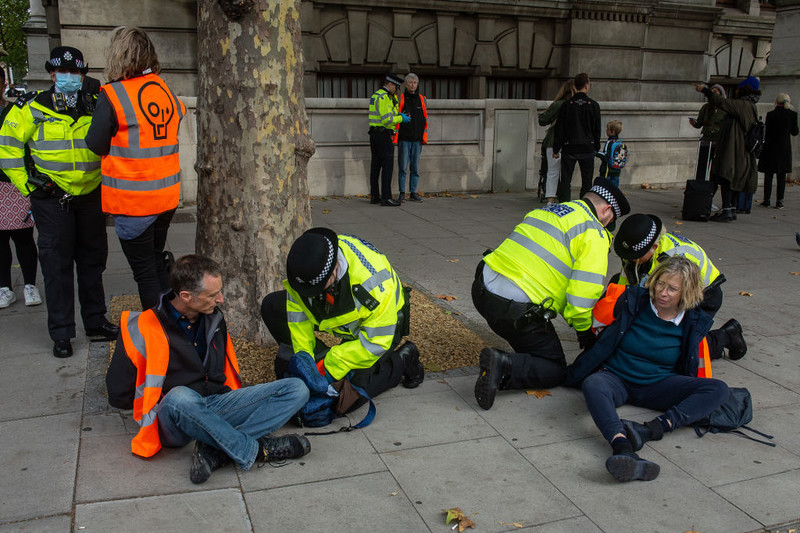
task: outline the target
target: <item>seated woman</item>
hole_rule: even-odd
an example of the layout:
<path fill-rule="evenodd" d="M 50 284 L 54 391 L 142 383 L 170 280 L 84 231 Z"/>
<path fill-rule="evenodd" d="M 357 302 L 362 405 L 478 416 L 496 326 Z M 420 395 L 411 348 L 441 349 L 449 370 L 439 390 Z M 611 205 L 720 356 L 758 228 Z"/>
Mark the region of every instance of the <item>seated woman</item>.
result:
<path fill-rule="evenodd" d="M 663 435 L 701 419 L 723 403 L 729 395 L 728 386 L 720 380 L 698 377 L 700 345 L 710 328 L 712 319 L 697 307 L 703 298 L 699 268 L 685 257 L 675 256 L 661 263 L 651 275 L 646 288 L 630 285 L 620 297 L 614 308 L 614 322 L 603 331 L 594 347 L 581 354 L 567 370 L 567 385 L 582 387 L 588 409 L 595 423 L 612 447 L 613 455 L 606 460 L 606 469 L 619 481 L 654 480 L 661 469 L 657 464 L 641 458 L 635 453 L 648 441 L 661 439 Z M 644 424 L 619 419 L 615 408 L 626 403 L 659 411 L 663 414 Z"/>

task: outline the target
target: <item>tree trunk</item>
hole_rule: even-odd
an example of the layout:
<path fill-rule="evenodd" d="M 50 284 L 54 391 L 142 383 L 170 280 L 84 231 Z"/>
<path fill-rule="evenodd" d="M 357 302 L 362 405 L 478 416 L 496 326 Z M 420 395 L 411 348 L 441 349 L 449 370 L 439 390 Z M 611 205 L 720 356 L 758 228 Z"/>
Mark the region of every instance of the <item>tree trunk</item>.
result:
<path fill-rule="evenodd" d="M 314 152 L 314 144 L 309 135 L 303 93 L 303 66 L 299 6 L 301 1 L 247 0 L 199 0 L 198 8 L 198 190 L 197 252 L 219 262 L 223 270 L 224 311 L 230 331 L 254 342 L 272 341 L 260 317 L 260 301 L 266 294 L 278 289 L 285 274 L 285 259 L 292 242 L 311 224 L 307 180 L 307 162 Z"/>

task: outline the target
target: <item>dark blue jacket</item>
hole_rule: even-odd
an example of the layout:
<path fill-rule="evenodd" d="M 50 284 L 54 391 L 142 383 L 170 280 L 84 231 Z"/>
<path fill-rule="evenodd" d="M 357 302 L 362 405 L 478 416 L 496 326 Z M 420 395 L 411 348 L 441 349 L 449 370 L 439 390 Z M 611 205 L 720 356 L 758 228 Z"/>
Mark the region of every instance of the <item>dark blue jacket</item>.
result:
<path fill-rule="evenodd" d="M 614 322 L 603 330 L 594 346 L 580 354 L 573 364 L 568 366 L 565 386 L 580 387 L 584 379 L 600 368 L 609 357 L 614 354 L 620 341 L 637 316 L 649 306 L 650 299 L 648 289 L 637 286 L 628 286 L 616 303 L 614 309 Z M 676 364 L 675 372 L 682 375 L 697 376 L 699 365 L 699 344 L 707 334 L 713 321 L 706 313 L 698 308 L 687 310 L 681 323 L 683 330 L 680 356 Z"/>

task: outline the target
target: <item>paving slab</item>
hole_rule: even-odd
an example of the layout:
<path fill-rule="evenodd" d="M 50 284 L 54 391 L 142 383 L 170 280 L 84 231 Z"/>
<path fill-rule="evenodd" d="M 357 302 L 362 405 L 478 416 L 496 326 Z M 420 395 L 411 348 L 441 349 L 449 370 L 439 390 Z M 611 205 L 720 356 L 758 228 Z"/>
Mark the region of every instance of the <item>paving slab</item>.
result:
<path fill-rule="evenodd" d="M 0 522 L 23 520 L 71 512 L 78 450 L 80 412 L 62 414 L 2 422 L 0 427 L 0 467 L 3 473 L 3 481 L 0 485 Z"/>
<path fill-rule="evenodd" d="M 778 524 L 798 519 L 798 493 L 794 488 L 800 486 L 800 469 L 717 487 L 715 491 L 727 500 L 763 524 Z"/>
<path fill-rule="evenodd" d="M 483 532 L 510 531 L 515 527 L 499 524 L 518 522 L 532 526 L 580 516 L 582 512 L 550 483 L 503 438 L 492 437 L 386 453 L 382 457 L 410 500 L 415 502 L 417 510 L 432 530 L 439 530 L 443 521 L 442 509 L 458 507 L 476 523 L 476 529 Z"/>
<path fill-rule="evenodd" d="M 64 515 L 60 516 L 12 523 L 5 525 L 0 525 L 0 533 L 41 533 L 64 532 L 71 531 L 72 515 Z"/>
<path fill-rule="evenodd" d="M 227 489 L 124 500 L 77 505 L 75 512 L 75 526 L 73 531 L 77 533 L 105 532 L 126 533 L 140 533 L 144 531 L 164 531 L 194 533 L 201 531 L 238 533 L 252 529 L 243 498 L 237 490 Z"/>
<path fill-rule="evenodd" d="M 608 444 L 601 437 L 530 448 L 521 451 L 550 482 L 604 532 L 659 531 L 699 531 L 705 533 L 738 531 L 743 532 L 760 528 L 760 524 L 698 481 L 694 477 L 651 449 L 644 448 L 639 455 L 660 465 L 661 473 L 655 481 L 647 482 L 617 483 L 603 466 L 610 452 Z M 720 457 L 725 452 L 712 452 Z"/>
<path fill-rule="evenodd" d="M 357 475 L 342 479 L 306 485 L 299 485 L 255 492 L 248 492 L 245 496 L 255 532 L 295 531 L 328 533 L 334 531 L 345 531 L 355 533 L 373 533 L 379 531 L 425 531 L 426 527 L 412 503 L 393 477 L 387 472 Z"/>

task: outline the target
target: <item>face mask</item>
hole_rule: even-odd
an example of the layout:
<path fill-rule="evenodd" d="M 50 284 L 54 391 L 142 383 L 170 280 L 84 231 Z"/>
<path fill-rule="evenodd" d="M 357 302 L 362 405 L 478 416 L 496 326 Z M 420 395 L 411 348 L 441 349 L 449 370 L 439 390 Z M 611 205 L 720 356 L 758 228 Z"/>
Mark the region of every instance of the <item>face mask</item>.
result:
<path fill-rule="evenodd" d="M 62 93 L 74 93 L 81 89 L 82 83 L 81 74 L 65 73 L 56 72 L 56 78 L 55 85 Z"/>

